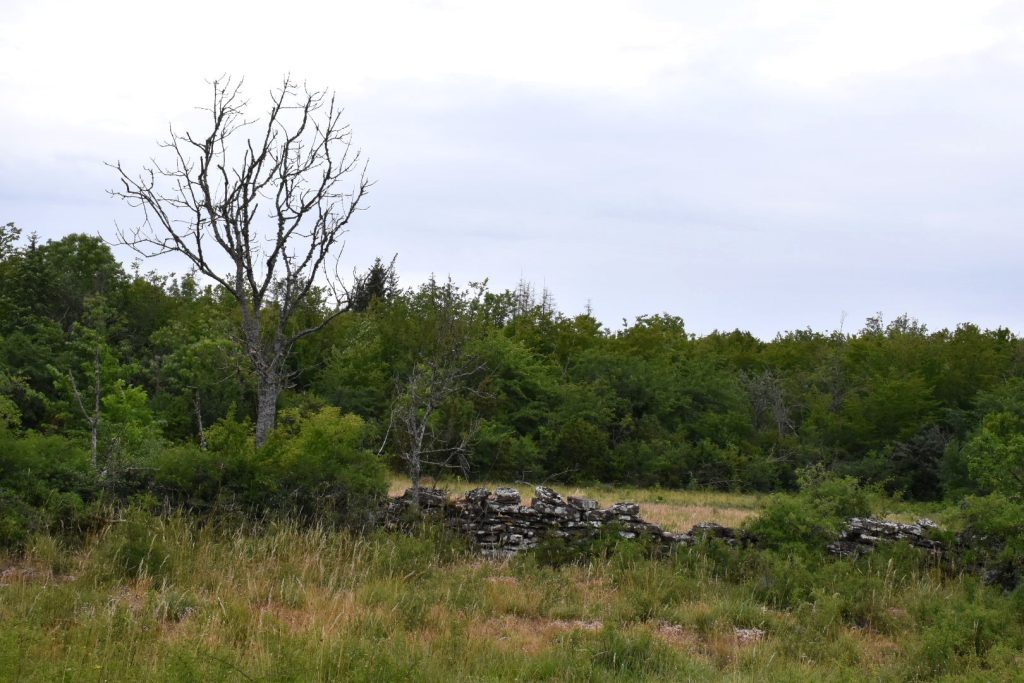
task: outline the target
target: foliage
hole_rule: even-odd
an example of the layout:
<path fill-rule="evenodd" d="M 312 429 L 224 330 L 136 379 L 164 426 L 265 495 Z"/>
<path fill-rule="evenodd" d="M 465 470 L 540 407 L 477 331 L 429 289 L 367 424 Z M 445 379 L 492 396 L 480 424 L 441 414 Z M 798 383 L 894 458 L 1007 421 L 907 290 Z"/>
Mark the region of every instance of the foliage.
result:
<path fill-rule="evenodd" d="M 587 312 L 573 316 L 558 311 L 550 292 L 537 293 L 527 282 L 505 292 L 432 279 L 418 287 L 400 290 L 394 264 L 379 259 L 352 284 L 353 309 L 332 319 L 319 333 L 296 341 L 280 371 L 291 383 L 277 401 L 282 412 L 299 406 L 304 420 L 326 406 L 359 416 L 365 425 L 360 448 L 378 451 L 392 466 L 418 459 L 423 476 L 436 476 L 454 464 L 469 478 L 501 477 L 526 481 L 597 482 L 767 492 L 797 489 L 799 471 L 812 464 L 911 500 L 931 501 L 996 491 L 1019 496 L 1024 475 L 1024 342 L 1006 329 L 984 330 L 970 324 L 933 332 L 906 315 L 886 323 L 876 315 L 858 333 L 791 331 L 765 342 L 739 330 L 695 336 L 678 315 L 644 315 L 611 331 Z M 260 383 L 238 334 L 242 311 L 225 288 L 190 272 L 178 277 L 123 268 L 100 239 L 78 234 L 42 243 L 7 225 L 0 234 L 0 421 L 13 433 L 60 435 L 78 447 L 95 439 L 96 487 L 120 499 L 147 490 L 176 502 L 206 508 L 228 500 L 247 509 L 299 503 L 292 490 L 313 490 L 280 467 L 294 455 L 283 444 L 298 434 L 298 422 L 287 416 L 265 455 L 257 455 L 234 433 L 256 419 Z M 288 327 L 305 328 L 325 320 L 326 300 L 314 287 Z M 309 461 L 309 471 L 324 475 L 328 490 L 335 475 L 323 461 Z"/>
<path fill-rule="evenodd" d="M 47 243 L 7 225 L 0 227 L 0 543 L 6 553 L 0 617 L 0 679 L 313 680 L 623 680 L 894 680 L 1019 678 L 1024 648 L 1024 559 L 1024 342 L 1008 330 L 965 325 L 933 332 L 906 316 L 869 319 L 857 333 L 795 330 L 765 342 L 739 330 L 694 335 L 677 315 L 647 315 L 609 330 L 589 312 L 567 315 L 525 283 L 510 292 L 434 281 L 402 291 L 393 266 L 378 260 L 355 284 L 353 306 L 285 354 L 279 425 L 258 450 L 253 435 L 260 382 L 237 335 L 243 313 L 226 289 L 190 274 L 178 277 L 122 268 L 101 239 L 76 233 Z M 743 491 L 771 492 L 745 529 L 758 543 L 742 549 L 711 540 L 666 556 L 607 531 L 577 546 L 548 538 L 536 554 L 504 564 L 479 563 L 440 528 L 427 526 L 410 535 L 350 533 L 374 519 L 387 486 L 386 466 L 408 453 L 409 435 L 394 435 L 394 411 L 403 407 L 433 437 L 423 474 L 440 474 L 433 452 L 455 453 L 470 478 L 505 477 L 523 482 L 600 482 L 601 496 L 620 495 L 609 483 L 704 490 L 690 493 L 657 488 L 628 491 L 658 505 L 675 496 L 703 496 L 711 508 Z M 942 514 L 959 525 L 970 548 L 945 564 L 900 545 L 854 560 L 830 561 L 821 551 L 847 517 L 868 514 L 879 491 L 920 502 L 900 510 Z M 289 324 L 288 333 L 317 325 L 335 312 L 314 287 Z M 447 375 L 453 389 L 427 408 L 421 397 Z M 759 629 L 764 639 L 741 645 L 736 629 Z"/>
<path fill-rule="evenodd" d="M 985 568 L 989 580 L 1009 588 L 1017 587 L 1024 575 L 1024 502 L 1008 498 L 997 492 L 986 496 L 973 496 L 963 500 L 959 516 L 968 549 L 964 562 Z"/>
<path fill-rule="evenodd" d="M 191 444 L 166 449 L 156 461 L 154 486 L 171 501 L 199 510 L 228 509 L 238 506 L 252 514 L 286 513 L 335 522 L 362 523 L 386 490 L 386 469 L 377 456 L 366 447 L 371 432 L 365 422 L 356 415 L 342 415 L 338 409 L 328 407 L 308 416 L 299 416 L 277 432 L 263 449 L 256 449 L 251 422 L 225 419 L 210 427 L 207 433 L 208 446 L 205 450 Z"/>
<path fill-rule="evenodd" d="M 760 545 L 770 548 L 781 548 L 799 546 L 821 550 L 831 541 L 849 518 L 869 515 L 871 511 L 867 494 L 853 478 L 837 476 L 819 467 L 811 467 L 802 471 L 799 476 L 800 490 L 797 495 L 775 494 L 768 499 L 761 514 L 746 525 L 746 529 Z"/>
<path fill-rule="evenodd" d="M 336 408 L 328 407 L 300 421 L 296 436 L 283 445 L 271 478 L 279 488 L 291 497 L 291 504 L 300 512 L 308 514 L 331 512 L 344 518 L 347 514 L 352 522 L 355 514 L 367 511 L 375 499 L 382 497 L 387 491 L 387 470 L 380 458 L 368 448 L 371 432 L 363 419 L 353 414 L 344 415 Z"/>
<path fill-rule="evenodd" d="M 31 433 L 20 435 L 0 426 L 0 535 L 0 546 L 22 547 L 32 533 L 49 531 L 58 534 L 73 534 L 89 526 L 89 503 L 97 496 L 97 483 L 89 466 L 89 456 L 86 451 L 64 437 Z"/>
<path fill-rule="evenodd" d="M 963 453 L 972 477 L 988 488 L 1016 497 L 1024 496 L 1024 379 L 1015 378 L 999 388 L 979 396 L 979 411 L 984 413 L 979 426 L 963 447 Z"/>

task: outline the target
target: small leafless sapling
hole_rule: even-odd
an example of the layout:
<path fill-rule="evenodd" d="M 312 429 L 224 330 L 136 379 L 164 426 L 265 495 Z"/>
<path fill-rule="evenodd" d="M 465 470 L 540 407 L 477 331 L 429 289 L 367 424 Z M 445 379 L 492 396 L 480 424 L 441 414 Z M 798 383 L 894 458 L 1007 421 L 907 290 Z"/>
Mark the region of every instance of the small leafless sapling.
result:
<path fill-rule="evenodd" d="M 405 464 L 410 477 L 414 494 L 413 504 L 418 507 L 421 478 L 425 469 L 458 469 L 468 473 L 470 448 L 479 426 L 479 418 L 459 408 L 473 409 L 468 402 L 459 400 L 483 395 L 479 388 L 487 365 L 466 349 L 470 339 L 471 314 L 452 285 L 438 286 L 431 283 L 425 289 L 433 299 L 434 313 L 433 330 L 411 372 L 397 383 L 387 434 L 391 437 L 399 457 Z"/>

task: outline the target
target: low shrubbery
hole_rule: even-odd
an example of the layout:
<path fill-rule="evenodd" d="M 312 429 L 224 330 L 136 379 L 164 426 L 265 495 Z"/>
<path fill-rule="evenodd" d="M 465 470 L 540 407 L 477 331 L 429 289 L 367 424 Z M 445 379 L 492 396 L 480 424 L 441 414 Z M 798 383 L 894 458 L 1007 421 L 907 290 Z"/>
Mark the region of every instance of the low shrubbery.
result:
<path fill-rule="evenodd" d="M 97 480 L 90 468 L 88 453 L 72 441 L 61 436 L 32 434 L 19 435 L 0 426 L 0 547 L 22 547 L 32 533 L 75 534 L 94 526 L 94 502 L 98 492 Z"/>
<path fill-rule="evenodd" d="M 360 417 L 342 414 L 336 408 L 325 408 L 309 416 L 297 418 L 277 431 L 263 448 L 255 449 L 251 426 L 246 422 L 222 421 L 207 431 L 207 449 L 192 445 L 169 448 L 154 462 L 153 487 L 157 493 L 173 503 L 201 511 L 234 506 L 256 515 L 277 512 L 295 513 L 305 517 L 324 516 L 346 522 L 363 521 L 374 500 L 386 493 L 387 469 L 368 447 L 369 428 Z"/>
<path fill-rule="evenodd" d="M 769 496 L 761 513 L 746 525 L 746 531 L 762 546 L 770 548 L 803 547 L 815 547 L 822 549 L 835 538 L 845 522 L 851 517 L 868 516 L 871 512 L 868 493 L 851 477 L 838 477 L 819 467 L 804 469 L 799 475 L 799 492 L 795 494 L 775 494 Z"/>
<path fill-rule="evenodd" d="M 207 448 L 186 444 L 151 449 L 147 457 L 134 457 L 128 467 L 123 460 L 99 472 L 91 466 L 89 453 L 68 438 L 0 429 L 0 547 L 22 547 L 33 533 L 48 532 L 73 538 L 102 525 L 109 516 L 107 508 L 117 508 L 143 496 L 170 508 L 179 507 L 205 514 L 228 514 L 254 518 L 285 515 L 357 526 L 371 521 L 387 488 L 387 470 L 369 447 L 370 429 L 362 419 L 329 407 L 306 416 L 297 416 L 262 449 L 255 449 L 250 423 L 224 420 L 207 430 Z"/>
<path fill-rule="evenodd" d="M 999 493 L 994 493 L 987 496 L 966 498 L 960 506 L 960 521 L 963 527 L 961 552 L 965 564 L 983 568 L 989 581 L 1011 588 L 1020 584 L 1024 571 L 1024 503 Z"/>

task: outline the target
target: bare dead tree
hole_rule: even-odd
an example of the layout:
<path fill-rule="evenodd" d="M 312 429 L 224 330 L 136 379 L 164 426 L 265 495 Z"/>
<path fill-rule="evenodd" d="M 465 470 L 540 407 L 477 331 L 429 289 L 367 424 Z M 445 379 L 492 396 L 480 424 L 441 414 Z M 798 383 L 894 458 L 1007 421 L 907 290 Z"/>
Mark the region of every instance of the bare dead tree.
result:
<path fill-rule="evenodd" d="M 170 161 L 154 161 L 135 176 L 124 170 L 120 162 L 111 165 L 118 173 L 120 186 L 110 194 L 144 210 L 143 224 L 127 232 L 118 227 L 119 242 L 148 257 L 174 252 L 185 257 L 197 271 L 214 281 L 237 301 L 241 315 L 241 341 L 257 378 L 256 444 L 262 445 L 275 425 L 278 396 L 290 381 L 286 362 L 296 341 L 319 330 L 347 307 L 347 299 L 337 276 L 342 234 L 371 186 L 359 151 L 353 148 L 350 127 L 341 121 L 342 111 L 329 91 L 308 89 L 287 77 L 270 95 L 270 106 L 263 120 L 248 118 L 249 102 L 242 97 L 242 83 L 228 78 L 212 81 L 212 102 L 201 110 L 208 113 L 208 125 L 203 133 L 170 131 L 170 138 L 160 145 Z M 328 300 L 323 317 L 311 326 L 294 326 L 293 317 L 316 288 L 322 288 Z"/>
<path fill-rule="evenodd" d="M 421 292 L 421 296 L 431 299 L 432 329 L 411 372 L 397 383 L 386 438 L 390 435 L 400 459 L 404 462 L 410 477 L 414 494 L 413 504 L 418 506 L 420 483 L 425 468 L 438 469 L 457 469 L 467 474 L 469 467 L 468 455 L 481 421 L 474 416 L 467 420 L 454 419 L 444 413 L 458 397 L 485 396 L 479 387 L 487 365 L 466 349 L 471 338 L 472 314 L 464 293 L 458 291 L 450 282 L 440 286 L 432 281 Z"/>
<path fill-rule="evenodd" d="M 74 373 L 69 370 L 67 376 L 72 393 L 80 410 L 90 429 L 90 461 L 94 472 L 98 469 L 98 437 L 102 416 L 101 408 L 102 386 L 102 354 L 100 345 L 96 344 L 92 362 L 93 371 L 91 391 L 91 406 L 87 408 L 82 394 L 75 379 Z"/>
<path fill-rule="evenodd" d="M 199 445 L 202 450 L 206 450 L 208 445 L 206 439 L 204 425 L 202 415 L 202 410 L 200 390 L 197 387 L 193 389 L 193 406 L 196 417 L 197 427 L 197 433 L 199 440 Z"/>
<path fill-rule="evenodd" d="M 462 470 L 465 474 L 469 468 L 468 454 L 473 439 L 479 426 L 479 420 L 475 419 L 465 428 L 453 434 L 452 425 L 438 420 L 439 412 L 449 400 L 466 390 L 464 383 L 467 378 L 479 373 L 483 366 L 462 365 L 449 358 L 441 361 L 431 360 L 418 364 L 402 384 L 400 392 L 392 406 L 390 431 L 398 445 L 400 458 L 406 465 L 418 504 L 418 492 L 425 467 Z"/>
<path fill-rule="evenodd" d="M 795 430 L 790 411 L 785 399 L 785 392 L 781 382 L 769 369 L 757 374 L 746 374 L 741 379 L 749 395 L 753 412 L 753 420 L 756 427 L 760 430 L 769 424 L 775 429 L 779 437 L 783 437 Z"/>

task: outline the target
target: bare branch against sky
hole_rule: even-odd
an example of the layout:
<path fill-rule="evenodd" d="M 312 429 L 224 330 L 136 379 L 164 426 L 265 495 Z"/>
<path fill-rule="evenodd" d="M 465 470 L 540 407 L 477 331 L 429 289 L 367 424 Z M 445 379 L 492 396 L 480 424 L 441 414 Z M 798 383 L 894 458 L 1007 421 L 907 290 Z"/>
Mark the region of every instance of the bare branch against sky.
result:
<path fill-rule="evenodd" d="M 398 252 L 403 283 L 414 284 L 433 272 L 510 288 L 523 277 L 551 289 L 566 312 L 582 311 L 588 301 L 604 324 L 659 310 L 682 315 L 692 331 L 742 327 L 768 338 L 781 328 L 837 328 L 845 311 L 852 326 L 879 309 L 891 317 L 906 311 L 935 328 L 967 320 L 1024 331 L 1018 260 L 1024 244 L 1020 159 L 1024 157 L 1024 10 L 1019 3 L 982 0 L 667 2 L 317 2 L 297 0 L 291 14 L 303 18 L 284 38 L 273 4 L 254 2 L 144 4 L 114 1 L 14 0 L 0 6 L 0 120 L 6 139 L 0 161 L 0 219 L 50 238 L 78 230 L 113 237 L 115 221 L 131 224 L 130 210 L 107 199 L 106 159 L 141 168 L 168 120 L 187 130 L 209 79 L 225 72 L 244 75 L 252 93 L 262 92 L 285 72 L 336 89 L 363 147 L 374 150 L 374 206 L 345 245 L 353 265 Z M 202 50 L 180 51 L 193 36 L 193 15 L 227 30 Z"/>

